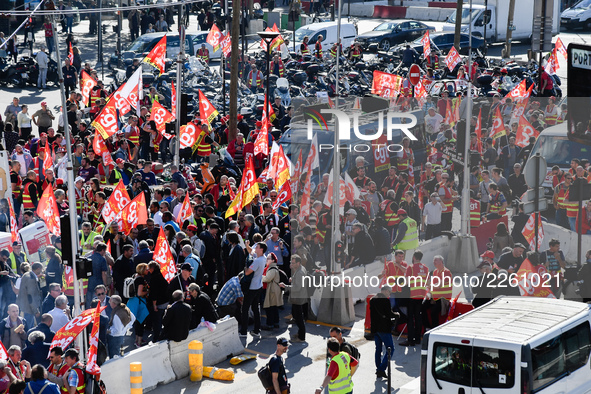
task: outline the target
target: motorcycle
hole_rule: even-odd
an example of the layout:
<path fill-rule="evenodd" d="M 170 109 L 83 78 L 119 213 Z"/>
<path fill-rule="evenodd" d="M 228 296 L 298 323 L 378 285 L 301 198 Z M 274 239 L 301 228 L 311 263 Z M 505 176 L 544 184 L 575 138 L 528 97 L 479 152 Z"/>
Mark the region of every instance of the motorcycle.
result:
<path fill-rule="evenodd" d="M 0 84 L 5 85 L 11 85 L 14 87 L 22 87 L 23 84 L 22 77 L 17 71 L 14 65 L 8 64 L 4 58 L 0 58 Z"/>
<path fill-rule="evenodd" d="M 51 82 L 54 86 L 59 87 L 59 78 L 58 69 L 57 63 L 53 59 L 49 59 L 46 80 L 47 83 Z M 39 71 L 39 67 L 36 61 L 29 71 L 29 83 L 32 85 L 36 85 L 38 81 Z"/>

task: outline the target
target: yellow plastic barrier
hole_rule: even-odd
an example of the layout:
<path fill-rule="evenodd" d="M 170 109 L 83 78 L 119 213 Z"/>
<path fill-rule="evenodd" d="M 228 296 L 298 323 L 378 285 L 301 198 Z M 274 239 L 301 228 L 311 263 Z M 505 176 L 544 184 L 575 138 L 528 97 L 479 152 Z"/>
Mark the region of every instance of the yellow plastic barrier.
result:
<path fill-rule="evenodd" d="M 188 346 L 190 372 L 191 370 L 190 380 L 194 382 L 197 381 L 201 381 L 203 376 L 203 346 L 202 342 L 196 340 L 192 340 Z"/>
<path fill-rule="evenodd" d="M 143 394 L 142 381 L 142 362 L 131 362 L 130 365 L 130 394 Z"/>
<path fill-rule="evenodd" d="M 203 366 L 203 372 L 204 376 L 218 380 L 229 381 L 233 381 L 235 376 L 234 372 L 230 370 L 213 367 Z"/>

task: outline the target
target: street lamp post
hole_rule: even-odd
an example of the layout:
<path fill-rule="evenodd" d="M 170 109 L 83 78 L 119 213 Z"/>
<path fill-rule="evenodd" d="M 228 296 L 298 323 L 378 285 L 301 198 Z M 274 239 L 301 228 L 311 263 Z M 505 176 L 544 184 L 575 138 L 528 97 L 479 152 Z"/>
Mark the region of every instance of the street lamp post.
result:
<path fill-rule="evenodd" d="M 263 31 L 265 32 L 260 32 L 256 33 L 265 41 L 267 47 L 266 52 L 267 71 L 266 84 L 266 100 L 265 109 L 267 118 L 269 118 L 270 104 L 269 88 L 270 74 L 270 59 L 271 43 L 276 37 L 281 34 L 277 32 L 267 31 Z"/>

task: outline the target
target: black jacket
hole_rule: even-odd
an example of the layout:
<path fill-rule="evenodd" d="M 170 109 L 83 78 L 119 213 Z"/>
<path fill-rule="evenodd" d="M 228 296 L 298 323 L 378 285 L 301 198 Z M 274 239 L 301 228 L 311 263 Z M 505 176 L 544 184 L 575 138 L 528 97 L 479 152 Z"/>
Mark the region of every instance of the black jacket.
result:
<path fill-rule="evenodd" d="M 188 302 L 192 309 L 192 316 L 190 328 L 193 329 L 197 327 L 201 321 L 202 317 L 206 321 L 214 323 L 219 319 L 217 312 L 211 300 L 207 294 L 203 292 L 200 292 L 197 298 L 189 300 Z"/>
<path fill-rule="evenodd" d="M 177 290 L 181 290 L 184 294 L 186 294 L 189 284 L 193 283 L 197 283 L 196 280 L 193 276 L 189 276 L 188 280 L 187 281 L 186 288 L 183 287 L 182 284 L 181 274 L 179 273 L 172 279 L 168 285 L 167 290 L 167 295 L 170 303 L 171 301 L 172 303 L 172 296 L 173 292 Z M 201 269 L 197 271 L 202 271 Z"/>
<path fill-rule="evenodd" d="M 136 266 L 132 258 L 127 259 L 124 255 L 120 255 L 117 259 L 114 264 L 113 269 L 113 280 L 115 289 L 120 293 L 118 294 L 123 294 L 123 287 L 125 279 L 134 275 Z"/>
<path fill-rule="evenodd" d="M 166 311 L 163 318 L 163 326 L 164 336 L 166 339 L 178 342 L 184 340 L 188 337 L 189 333 L 192 316 L 192 309 L 188 304 L 179 301 L 170 306 Z"/>
<path fill-rule="evenodd" d="M 203 262 L 205 266 L 212 263 L 220 258 L 220 247 L 218 242 L 209 231 L 204 231 L 198 236 L 203 242 L 205 246 L 205 254 L 203 257 Z"/>
<path fill-rule="evenodd" d="M 27 333 L 27 339 L 31 333 L 35 331 L 41 331 L 45 336 L 45 340 L 42 342 L 38 342 L 33 345 L 32 346 L 28 340 L 26 342 L 26 347 L 23 351 L 23 359 L 25 359 L 31 363 L 31 365 L 40 364 L 47 368 L 50 362 L 47 358 L 50 346 L 49 345 L 53 340 L 55 333 L 51 331 L 50 327 L 43 323 L 39 323 L 36 327 L 29 329 Z"/>
<path fill-rule="evenodd" d="M 162 275 L 161 271 L 155 270 L 153 274 L 151 274 L 149 280 L 148 279 L 150 289 L 148 297 L 148 301 L 150 306 L 155 300 L 157 305 L 161 305 L 167 303 L 169 300 L 168 292 L 167 290 L 169 285 L 165 278 Z"/>
<path fill-rule="evenodd" d="M 383 293 L 379 293 L 370 299 L 371 333 L 391 333 L 393 321 L 397 316 L 391 309 L 390 301 Z"/>
<path fill-rule="evenodd" d="M 351 255 L 355 257 L 357 261 L 356 265 L 373 263 L 376 255 L 376 252 L 373 241 L 369 234 L 364 230 L 358 233 L 355 237 L 352 250 L 351 251 Z"/>

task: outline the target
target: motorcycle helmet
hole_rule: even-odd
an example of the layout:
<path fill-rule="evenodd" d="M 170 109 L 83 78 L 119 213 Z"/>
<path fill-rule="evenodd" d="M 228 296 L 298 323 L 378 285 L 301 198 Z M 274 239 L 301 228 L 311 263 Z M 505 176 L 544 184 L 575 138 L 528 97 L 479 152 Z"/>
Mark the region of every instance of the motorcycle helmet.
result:
<path fill-rule="evenodd" d="M 308 77 L 306 73 L 302 71 L 300 71 L 295 74 L 293 78 L 296 85 L 301 85 L 306 81 Z"/>
<path fill-rule="evenodd" d="M 319 70 L 319 65 L 315 64 L 311 64 L 306 70 L 306 71 L 309 76 L 316 76 Z"/>
<path fill-rule="evenodd" d="M 269 84 L 271 85 L 275 84 L 278 78 L 279 78 L 278 76 L 274 74 L 270 74 L 269 77 Z"/>

